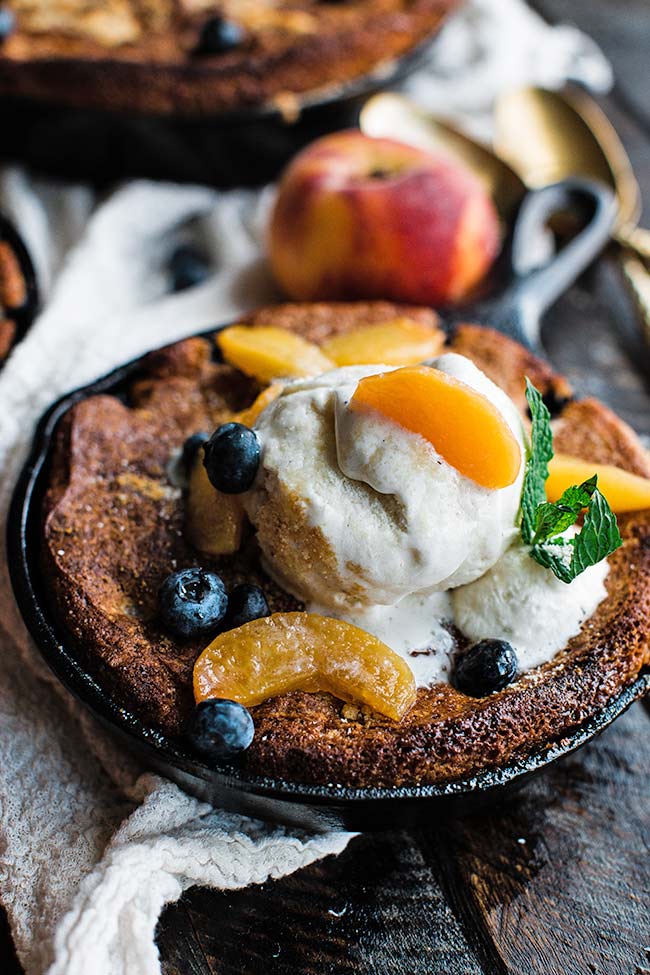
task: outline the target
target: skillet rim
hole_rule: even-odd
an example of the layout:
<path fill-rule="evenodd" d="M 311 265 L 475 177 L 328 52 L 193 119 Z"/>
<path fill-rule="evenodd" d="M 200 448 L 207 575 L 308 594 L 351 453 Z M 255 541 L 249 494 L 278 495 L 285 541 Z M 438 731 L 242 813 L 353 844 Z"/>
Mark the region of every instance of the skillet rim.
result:
<path fill-rule="evenodd" d="M 167 736 L 112 700 L 66 647 L 66 635 L 39 592 L 40 580 L 38 553 L 42 496 L 55 432 L 66 411 L 81 400 L 100 393 L 119 393 L 139 372 L 145 353 L 114 369 L 98 379 L 62 396 L 45 412 L 38 423 L 31 448 L 12 495 L 7 524 L 7 550 L 9 575 L 21 615 L 43 658 L 60 682 L 102 722 L 128 738 L 135 747 L 169 768 L 209 783 L 214 788 L 316 808 L 355 809 L 381 804 L 397 807 L 405 802 L 430 805 L 431 801 L 451 798 L 474 797 L 517 782 L 586 744 L 638 699 L 650 691 L 650 671 L 642 673 L 602 709 L 571 732 L 521 758 L 471 776 L 434 784 L 382 788 L 354 787 L 333 784 L 313 785 L 277 778 L 246 774 L 234 763 L 208 765 L 191 752 L 180 737 Z M 225 324 L 189 336 L 211 339 Z M 172 342 L 151 351 L 167 348 Z"/>

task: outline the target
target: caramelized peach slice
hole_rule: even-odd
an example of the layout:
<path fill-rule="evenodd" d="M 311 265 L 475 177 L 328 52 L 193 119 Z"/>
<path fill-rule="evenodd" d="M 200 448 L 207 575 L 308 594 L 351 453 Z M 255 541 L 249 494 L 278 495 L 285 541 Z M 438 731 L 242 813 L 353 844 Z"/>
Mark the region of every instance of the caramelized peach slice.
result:
<path fill-rule="evenodd" d="M 522 461 L 520 446 L 507 423 L 498 410 L 487 398 L 456 378 L 428 366 L 413 366 L 367 377 L 360 381 L 351 400 L 351 408 L 376 411 L 410 431 L 423 436 L 447 462 L 462 474 L 484 487 L 494 489 L 507 487 L 516 480 Z"/>
<path fill-rule="evenodd" d="M 202 449 L 191 472 L 186 505 L 185 531 L 188 540 L 193 547 L 204 553 L 215 556 L 232 554 L 238 550 L 241 544 L 244 521 L 244 510 L 237 495 L 225 495 L 215 489 L 210 482 L 202 462 Z"/>
<path fill-rule="evenodd" d="M 300 377 L 320 374 L 333 368 L 333 362 L 325 356 L 317 346 L 291 331 L 270 326 L 258 327 L 235 325 L 218 332 L 217 342 L 226 361 L 248 375 L 265 384 L 278 377 Z"/>
<path fill-rule="evenodd" d="M 557 501 L 565 490 L 570 486 L 582 483 L 594 474 L 598 474 L 598 488 L 605 497 L 613 511 L 620 513 L 642 509 L 650 507 L 650 480 L 611 465 L 606 465 L 588 462 L 568 455 L 556 454 L 549 464 L 549 477 L 546 484 L 547 494 L 549 501 Z"/>
<path fill-rule="evenodd" d="M 242 424 L 248 427 L 252 427 L 263 410 L 279 396 L 284 387 L 284 383 L 276 382 L 265 388 L 248 408 L 233 416 L 233 420 Z"/>
<path fill-rule="evenodd" d="M 359 628 L 332 618 L 301 612 L 277 613 L 218 635 L 198 658 L 194 667 L 194 692 L 197 703 L 211 697 L 227 698 L 252 707 L 269 698 L 298 689 L 312 692 L 327 691 L 347 702 L 363 703 L 380 713 L 399 721 L 414 703 L 416 692 L 413 676 L 406 662 L 382 642 Z"/>
<path fill-rule="evenodd" d="M 338 366 L 365 364 L 409 365 L 419 363 L 438 354 L 444 343 L 444 335 L 440 329 L 408 318 L 400 318 L 383 323 L 367 325 L 333 337 L 322 343 L 321 350 Z"/>

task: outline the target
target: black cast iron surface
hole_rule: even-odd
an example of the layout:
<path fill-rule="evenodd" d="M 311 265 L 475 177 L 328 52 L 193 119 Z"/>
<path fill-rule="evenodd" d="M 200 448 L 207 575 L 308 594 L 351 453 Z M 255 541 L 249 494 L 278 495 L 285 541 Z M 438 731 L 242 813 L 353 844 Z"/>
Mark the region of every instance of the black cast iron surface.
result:
<path fill-rule="evenodd" d="M 437 35 L 437 31 L 402 56 L 362 77 L 303 96 L 297 104 L 297 117 L 287 121 L 276 107 L 262 106 L 199 119 L 76 109 L 19 98 L 0 98 L 1 159 L 24 162 L 40 171 L 56 177 L 82 179 L 101 186 L 132 176 L 221 186 L 259 186 L 276 177 L 286 162 L 301 148 L 323 134 L 355 125 L 361 105 L 369 95 L 400 83 L 422 63 Z"/>
<path fill-rule="evenodd" d="M 591 719 L 566 736 L 520 760 L 467 779 L 432 785 L 404 788 L 360 789 L 328 784 L 316 786 L 245 774 L 235 763 L 209 767 L 190 750 L 182 738 L 170 738 L 118 704 L 80 664 L 68 646 L 67 634 L 51 613 L 44 594 L 39 565 L 42 500 L 48 481 L 50 454 L 57 425 L 65 413 L 80 400 L 99 393 L 123 394 L 139 372 L 141 359 L 137 359 L 63 398 L 53 405 L 39 423 L 31 453 L 15 491 L 8 520 L 8 559 L 14 592 L 26 623 L 49 666 L 64 684 L 105 724 L 124 737 L 145 762 L 172 778 L 190 792 L 217 805 L 266 819 L 294 824 L 310 829 L 370 830 L 427 821 L 443 812 L 469 810 L 521 785 L 531 775 L 590 740 L 650 688 L 650 675 L 641 677 Z"/>

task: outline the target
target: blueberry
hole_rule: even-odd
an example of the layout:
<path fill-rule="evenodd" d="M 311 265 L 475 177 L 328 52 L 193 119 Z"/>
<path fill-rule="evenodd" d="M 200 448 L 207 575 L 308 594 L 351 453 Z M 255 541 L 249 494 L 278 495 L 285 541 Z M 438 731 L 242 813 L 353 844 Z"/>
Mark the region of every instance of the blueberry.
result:
<path fill-rule="evenodd" d="M 230 422 L 218 427 L 204 446 L 204 463 L 210 482 L 217 490 L 227 494 L 238 494 L 246 491 L 252 486 L 258 469 L 260 458 L 260 446 L 254 431 L 243 425 L 235 422 Z"/>
<path fill-rule="evenodd" d="M 208 261 L 201 253 L 194 248 L 186 245 L 180 245 L 172 254 L 169 261 L 169 269 L 172 291 L 178 292 L 200 284 L 209 276 L 210 270 Z"/>
<path fill-rule="evenodd" d="M 209 435 L 204 432 L 198 432 L 187 438 L 183 445 L 181 457 L 181 464 L 183 471 L 188 478 L 190 475 L 200 449 L 209 439 Z"/>
<path fill-rule="evenodd" d="M 209 699 L 200 703 L 196 708 L 192 717 L 187 735 L 197 751 L 208 757 L 220 759 L 230 757 L 248 748 L 254 738 L 254 724 L 249 711 L 239 703 L 224 699 Z"/>
<path fill-rule="evenodd" d="M 231 629 L 241 626 L 255 619 L 268 616 L 270 612 L 268 604 L 263 591 L 257 586 L 250 584 L 241 584 L 233 589 L 229 596 L 227 617 L 223 628 Z"/>
<path fill-rule="evenodd" d="M 228 599 L 223 582 L 217 574 L 200 568 L 189 568 L 171 574 L 163 582 L 159 591 L 159 604 L 160 616 L 165 627 L 177 636 L 188 638 L 202 635 L 214 630 L 222 620 L 227 611 Z"/>
<path fill-rule="evenodd" d="M 6 7 L 0 7 L 0 43 L 4 41 L 15 29 L 16 25 L 16 19 L 14 13 Z"/>
<path fill-rule="evenodd" d="M 225 53 L 238 47 L 242 44 L 245 38 L 245 32 L 239 25 L 220 16 L 213 16 L 203 24 L 194 53 L 200 55 L 213 55 Z"/>
<path fill-rule="evenodd" d="M 518 659 L 515 649 L 506 641 L 494 639 L 483 639 L 457 658 L 453 678 L 454 686 L 463 693 L 472 697 L 484 697 L 505 687 L 516 677 L 518 666 Z"/>

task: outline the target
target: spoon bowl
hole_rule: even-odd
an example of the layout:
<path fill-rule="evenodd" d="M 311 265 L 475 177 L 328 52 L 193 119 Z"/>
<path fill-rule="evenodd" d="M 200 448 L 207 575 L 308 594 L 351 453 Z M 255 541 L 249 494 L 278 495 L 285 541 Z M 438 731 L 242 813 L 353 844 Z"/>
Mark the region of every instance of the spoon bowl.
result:
<path fill-rule="evenodd" d="M 619 245 L 617 255 L 623 275 L 635 305 L 645 344 L 650 344 L 650 231 L 637 226 L 642 208 L 640 190 L 627 154 L 615 130 L 595 101 L 584 91 L 577 88 L 563 94 L 529 86 L 502 94 L 495 105 L 495 145 L 497 150 L 519 174 L 529 187 L 539 187 L 570 177 L 586 177 L 610 188 L 615 193 L 616 211 L 611 238 Z"/>
<path fill-rule="evenodd" d="M 495 149 L 530 187 L 538 187 L 576 176 L 602 182 L 615 192 L 618 209 L 614 230 L 618 238 L 627 238 L 636 228 L 641 212 L 640 191 L 629 160 L 617 133 L 598 105 L 585 93 L 577 89 L 564 94 L 535 87 L 525 87 L 506 92 L 500 96 L 495 107 Z"/>

